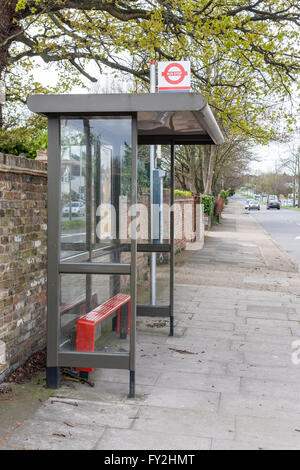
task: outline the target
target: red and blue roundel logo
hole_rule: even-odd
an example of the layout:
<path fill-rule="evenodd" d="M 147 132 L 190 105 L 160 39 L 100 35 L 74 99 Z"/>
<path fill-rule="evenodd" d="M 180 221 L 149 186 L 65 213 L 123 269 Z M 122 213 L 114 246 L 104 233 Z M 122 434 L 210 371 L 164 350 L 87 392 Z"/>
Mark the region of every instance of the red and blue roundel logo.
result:
<path fill-rule="evenodd" d="M 188 74 L 188 73 L 180 63 L 172 62 L 174 63 L 170 63 L 162 73 L 162 76 L 164 76 L 165 80 L 172 85 L 180 84 L 183 80 Z"/>
<path fill-rule="evenodd" d="M 158 91 L 190 91 L 190 62 L 186 61 L 179 61 L 177 62 L 158 62 Z"/>

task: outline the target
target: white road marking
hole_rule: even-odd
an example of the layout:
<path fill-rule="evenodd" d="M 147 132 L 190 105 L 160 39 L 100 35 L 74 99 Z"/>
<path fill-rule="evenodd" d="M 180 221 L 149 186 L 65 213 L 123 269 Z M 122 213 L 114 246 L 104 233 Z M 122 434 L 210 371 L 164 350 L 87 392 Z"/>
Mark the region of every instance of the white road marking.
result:
<path fill-rule="evenodd" d="M 82 233 L 67 234 L 61 235 L 61 238 L 71 237 L 85 235 L 87 234 L 84 232 Z"/>

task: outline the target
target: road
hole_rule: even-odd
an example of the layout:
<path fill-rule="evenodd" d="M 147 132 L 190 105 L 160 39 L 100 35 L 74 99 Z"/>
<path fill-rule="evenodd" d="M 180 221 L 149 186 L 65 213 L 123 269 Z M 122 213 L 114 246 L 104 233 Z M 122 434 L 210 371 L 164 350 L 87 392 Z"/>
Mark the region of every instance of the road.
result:
<path fill-rule="evenodd" d="M 276 210 L 276 209 L 267 210 L 265 205 L 261 204 L 261 211 L 252 210 L 251 214 L 255 219 L 270 235 L 273 239 L 276 242 L 287 252 L 289 256 L 296 264 L 300 272 L 300 211 L 285 209 Z M 233 199 L 244 205 L 246 198 L 236 194 Z"/>

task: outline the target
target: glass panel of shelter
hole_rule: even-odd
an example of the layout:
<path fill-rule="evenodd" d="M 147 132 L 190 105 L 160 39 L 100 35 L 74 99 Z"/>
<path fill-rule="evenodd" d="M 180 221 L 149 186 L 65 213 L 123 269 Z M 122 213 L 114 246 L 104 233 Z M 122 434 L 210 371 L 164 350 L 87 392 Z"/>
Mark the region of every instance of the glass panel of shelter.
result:
<path fill-rule="evenodd" d="M 160 322 L 154 322 L 150 319 L 146 320 L 146 326 L 156 325 L 170 327 L 170 335 L 174 335 L 173 320 L 173 290 L 171 286 L 174 266 L 173 233 L 171 221 L 172 215 L 171 208 L 173 204 L 174 178 L 171 177 L 175 159 L 170 156 L 170 145 L 158 146 L 154 147 L 153 196 L 152 215 L 150 208 L 150 145 L 140 145 L 138 149 L 138 165 L 137 188 L 138 197 L 137 220 L 137 246 L 137 317 L 170 317 L 170 322 L 166 319 Z M 123 250 L 128 251 L 130 247 L 123 244 Z"/>
<path fill-rule="evenodd" d="M 94 119 L 73 119 L 67 118 L 61 120 L 61 231 L 60 241 L 61 261 L 80 262 L 86 261 L 93 262 L 128 262 L 128 255 L 121 256 L 120 241 L 129 241 L 128 232 L 124 217 L 119 217 L 130 204 L 131 190 L 131 117 L 111 117 L 107 116 Z"/>
<path fill-rule="evenodd" d="M 139 217 L 139 221 L 143 228 L 139 232 L 137 262 L 137 303 L 141 305 L 159 304 L 160 305 L 169 305 L 170 275 L 168 267 L 170 266 L 170 256 L 168 252 L 161 252 L 161 245 L 170 245 L 170 169 L 169 146 L 155 146 L 154 151 L 155 161 L 153 173 L 153 197 L 152 230 L 151 229 L 150 194 L 150 145 L 141 145 L 138 149 L 138 200 L 140 208 Z M 158 250 L 156 253 L 154 245 L 158 245 Z M 150 246 L 151 252 L 147 251 Z M 141 308 L 138 313 L 142 313 Z"/>
<path fill-rule="evenodd" d="M 123 215 L 130 205 L 131 199 L 132 164 L 131 145 L 132 131 L 131 116 L 104 116 L 97 118 L 61 118 L 61 210 L 60 233 L 60 352 L 98 351 L 102 353 L 129 352 L 128 335 L 130 331 L 130 276 L 116 273 L 100 274 L 85 273 L 85 267 L 80 272 L 80 267 L 85 263 L 117 264 L 121 265 L 130 264 L 130 252 L 121 252 L 121 242 L 130 243 L 127 227 L 129 222 Z M 91 333 L 85 333 L 80 319 L 95 318 L 95 327 Z M 68 272 L 70 265 L 79 266 L 79 272 Z M 120 227 L 123 220 L 125 228 Z"/>
<path fill-rule="evenodd" d="M 61 291 L 60 300 L 60 352 L 79 352 L 118 353 L 129 353 L 129 341 L 131 313 L 130 290 L 130 275 L 67 274 L 60 274 Z M 121 301 L 119 308 L 110 314 L 111 299 L 119 297 Z M 85 322 L 88 318 L 96 321 L 87 328 Z M 116 292 L 116 284 L 118 284 L 118 288 Z"/>

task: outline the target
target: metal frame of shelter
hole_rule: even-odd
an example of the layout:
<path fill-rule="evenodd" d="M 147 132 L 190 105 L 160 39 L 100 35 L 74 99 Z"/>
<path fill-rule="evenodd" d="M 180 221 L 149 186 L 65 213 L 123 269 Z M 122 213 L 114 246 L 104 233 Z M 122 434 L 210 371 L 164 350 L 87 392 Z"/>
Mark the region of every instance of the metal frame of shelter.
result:
<path fill-rule="evenodd" d="M 166 94 L 46 95 L 37 95 L 29 98 L 28 106 L 31 111 L 47 116 L 48 120 L 48 294 L 47 327 L 47 387 L 52 388 L 59 388 L 59 367 L 126 369 L 129 373 L 129 397 L 135 397 L 136 327 L 136 316 L 170 317 L 170 335 L 173 335 L 174 323 L 174 211 L 170 211 L 170 236 L 169 243 L 136 243 L 136 226 L 133 217 L 131 225 L 130 243 L 121 245 L 121 250 L 131 252 L 131 263 L 122 263 L 116 258 L 111 262 L 91 262 L 92 258 L 72 257 L 66 260 L 60 260 L 61 177 L 61 119 L 91 119 L 126 116 L 131 120 L 131 204 L 137 203 L 137 180 L 138 144 L 169 144 L 171 148 L 171 179 L 170 207 L 174 204 L 175 145 L 208 144 L 221 144 L 224 140 L 216 121 L 203 95 L 190 93 L 179 93 L 175 95 Z M 90 352 L 60 350 L 60 278 L 61 274 L 102 275 L 130 275 L 131 316 L 129 352 Z M 169 305 L 137 305 L 137 252 L 152 253 L 168 253 L 170 257 L 170 292 Z M 86 184 L 88 192 L 89 179 L 87 175 Z"/>

